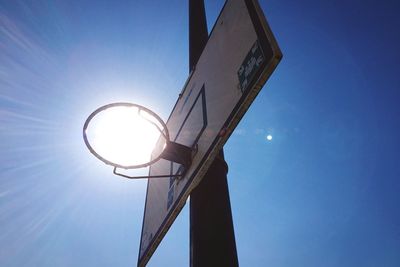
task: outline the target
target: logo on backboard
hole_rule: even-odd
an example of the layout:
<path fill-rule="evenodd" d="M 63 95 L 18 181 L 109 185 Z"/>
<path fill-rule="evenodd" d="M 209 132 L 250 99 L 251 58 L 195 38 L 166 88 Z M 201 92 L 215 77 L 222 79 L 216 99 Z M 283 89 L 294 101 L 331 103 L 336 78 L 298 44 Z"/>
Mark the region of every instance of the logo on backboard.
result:
<path fill-rule="evenodd" d="M 246 90 L 248 86 L 251 82 L 255 75 L 257 73 L 261 66 L 264 61 L 264 56 L 258 41 L 258 39 L 254 44 L 244 60 L 237 73 L 238 73 L 239 83 L 242 93 Z"/>

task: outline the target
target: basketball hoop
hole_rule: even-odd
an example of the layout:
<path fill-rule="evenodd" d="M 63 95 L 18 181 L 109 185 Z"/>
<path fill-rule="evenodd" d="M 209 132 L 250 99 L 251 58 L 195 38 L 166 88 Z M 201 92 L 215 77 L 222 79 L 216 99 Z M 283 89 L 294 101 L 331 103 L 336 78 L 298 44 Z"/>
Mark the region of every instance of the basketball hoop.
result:
<path fill-rule="evenodd" d="M 148 178 L 180 177 L 184 174 L 169 175 L 130 176 L 116 172 L 118 168 L 131 169 L 145 168 L 162 159 L 182 164 L 185 170 L 190 166 L 192 158 L 192 148 L 171 141 L 167 127 L 163 120 L 155 113 L 149 109 L 133 103 L 118 102 L 102 106 L 91 113 L 84 123 L 83 130 L 83 137 L 85 144 L 91 153 L 97 158 L 106 164 L 114 167 L 113 173 L 120 176 L 131 179 Z M 113 114 L 114 117 L 108 116 L 109 124 L 99 128 L 97 134 L 104 136 L 111 133 L 115 135 L 107 143 L 108 149 L 114 152 L 114 156 L 106 155 L 107 149 L 97 144 L 96 143 L 96 134 L 88 134 L 88 132 L 96 132 L 95 130 L 88 130 L 92 124 L 102 124 L 98 121 L 102 116 L 107 118 L 106 114 Z M 152 135 L 156 137 L 155 142 L 151 143 L 150 154 L 146 160 L 137 153 L 144 153 L 140 150 L 135 152 L 135 146 L 142 145 L 148 138 L 147 133 L 137 134 L 145 129 L 152 129 Z M 128 159 L 122 160 L 117 156 L 115 147 L 123 148 L 125 155 Z M 129 161 L 129 157 L 136 155 L 136 162 Z M 163 149 L 154 150 L 156 144 Z M 137 122 L 137 126 L 131 125 L 133 121 Z M 126 140 L 118 140 L 122 135 Z M 115 122 L 121 119 L 119 117 L 123 117 L 119 123 Z M 136 138 L 135 142 L 129 142 Z M 132 150 L 128 154 L 126 150 Z"/>

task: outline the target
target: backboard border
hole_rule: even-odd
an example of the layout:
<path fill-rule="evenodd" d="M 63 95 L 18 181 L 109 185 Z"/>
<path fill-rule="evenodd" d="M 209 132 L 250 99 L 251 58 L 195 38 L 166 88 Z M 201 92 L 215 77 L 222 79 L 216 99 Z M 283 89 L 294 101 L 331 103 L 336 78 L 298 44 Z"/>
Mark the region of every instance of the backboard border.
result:
<path fill-rule="evenodd" d="M 260 78 L 256 80 L 252 80 L 248 90 L 244 92 L 228 118 L 225 121 L 222 128 L 228 130 L 223 137 L 217 135 L 198 166 L 193 172 L 187 183 L 175 202 L 170 209 L 157 232 L 155 234 L 150 244 L 144 252 L 142 258 L 140 257 L 141 253 L 144 219 L 143 215 L 142 229 L 138 257 L 138 266 L 145 266 L 157 248 L 174 221 L 184 206 L 190 193 L 190 187 L 194 188 L 200 181 L 194 181 L 194 177 L 199 174 L 202 176 L 211 164 L 210 159 L 214 158 L 232 133 L 233 127 L 237 125 L 259 92 L 261 87 L 263 86 L 278 64 L 282 57 L 281 51 L 262 11 L 257 0 L 244 0 L 261 47 L 265 54 L 265 47 L 269 47 L 272 52 L 270 60 L 263 62 L 263 67 L 261 67 L 255 76 Z M 196 70 L 196 66 L 189 75 L 179 96 L 182 96 L 185 91 L 194 71 Z M 174 106 L 167 121 L 167 125 L 172 114 L 175 110 L 180 99 L 179 97 Z M 226 6 L 228 0 L 224 4 L 216 20 L 218 21 Z M 211 36 L 216 26 L 216 22 L 209 35 Z M 146 213 L 147 201 L 145 201 L 144 216 Z M 148 181 L 146 193 L 146 200 L 149 187 Z M 207 165 L 203 163 L 208 161 Z"/>

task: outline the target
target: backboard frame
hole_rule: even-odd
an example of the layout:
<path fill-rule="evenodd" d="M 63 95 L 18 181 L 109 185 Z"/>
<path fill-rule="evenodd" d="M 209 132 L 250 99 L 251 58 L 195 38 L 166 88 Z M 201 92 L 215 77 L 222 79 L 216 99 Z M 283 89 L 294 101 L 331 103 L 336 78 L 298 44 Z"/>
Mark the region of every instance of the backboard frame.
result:
<path fill-rule="evenodd" d="M 150 244 L 145 248 L 142 247 L 146 212 L 148 208 L 147 203 L 150 181 L 148 182 L 140 245 L 138 260 L 138 266 L 145 266 L 148 261 L 167 232 L 185 204 L 189 196 L 192 189 L 199 183 L 214 159 L 229 137 L 259 92 L 282 58 L 282 54 L 272 33 L 257 0 L 235 0 L 244 2 L 246 7 L 256 34 L 256 43 L 253 44 L 252 51 L 257 51 L 257 46 L 261 49 L 264 60 L 254 74 L 249 72 L 250 78 L 250 82 L 246 84 L 238 73 L 242 94 L 239 101 L 223 124 L 218 134 L 196 168 L 190 176 L 184 188 L 179 195 L 176 202 L 172 203 L 172 208 L 168 207 L 169 212 L 162 222 L 156 233 L 151 238 Z M 196 70 L 196 66 L 189 76 L 167 122 L 167 125 L 177 108 L 182 96 L 190 90 L 188 86 Z M 224 5 L 209 36 L 209 39 L 213 36 L 214 30 L 227 5 L 231 0 L 227 0 Z M 203 99 L 205 92 L 203 83 L 200 93 L 203 92 Z M 200 95 L 195 99 L 200 99 Z"/>

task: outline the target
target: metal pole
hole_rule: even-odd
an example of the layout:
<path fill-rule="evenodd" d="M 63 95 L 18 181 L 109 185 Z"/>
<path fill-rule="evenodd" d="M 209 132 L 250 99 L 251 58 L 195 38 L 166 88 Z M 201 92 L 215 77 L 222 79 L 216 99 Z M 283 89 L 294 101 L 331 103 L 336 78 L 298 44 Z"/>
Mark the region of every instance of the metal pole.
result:
<path fill-rule="evenodd" d="M 204 0 L 189 0 L 189 72 L 191 72 L 195 66 L 208 40 L 208 34 L 206 18 L 204 4 Z"/>
<path fill-rule="evenodd" d="M 234 232 L 227 179 L 228 167 L 224 159 L 223 150 L 221 150 L 218 156 L 215 160 L 199 185 L 191 192 L 190 199 L 190 267 L 218 266 L 223 267 L 233 267 L 238 266 L 238 262 Z M 193 70 L 208 40 L 208 33 L 204 5 L 204 0 L 189 0 L 189 71 Z"/>

